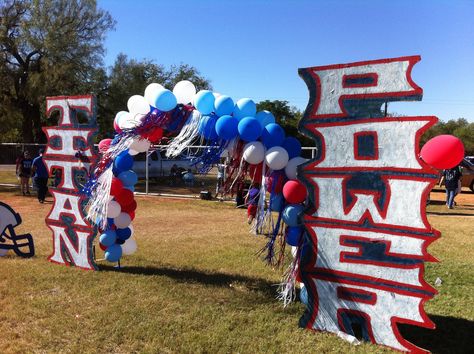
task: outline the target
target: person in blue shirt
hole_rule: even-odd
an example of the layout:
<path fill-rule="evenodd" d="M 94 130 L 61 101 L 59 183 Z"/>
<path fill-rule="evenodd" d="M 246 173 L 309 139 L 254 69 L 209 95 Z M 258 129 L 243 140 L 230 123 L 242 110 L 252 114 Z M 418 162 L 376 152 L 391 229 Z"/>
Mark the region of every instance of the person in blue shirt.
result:
<path fill-rule="evenodd" d="M 39 152 L 39 156 L 34 159 L 32 165 L 32 170 L 33 174 L 38 191 L 38 199 L 40 203 L 44 203 L 45 199 L 48 189 L 47 185 L 49 174 L 46 166 L 43 160 L 43 156 L 44 150 L 40 148 Z"/>
<path fill-rule="evenodd" d="M 462 173 L 459 165 L 450 169 L 443 170 L 443 177 L 439 184 L 441 184 L 444 177 L 444 179 L 446 190 L 446 204 L 449 209 L 453 209 L 454 202 L 454 198 L 456 194 L 456 191 L 459 187 L 459 182 L 462 176 Z"/>

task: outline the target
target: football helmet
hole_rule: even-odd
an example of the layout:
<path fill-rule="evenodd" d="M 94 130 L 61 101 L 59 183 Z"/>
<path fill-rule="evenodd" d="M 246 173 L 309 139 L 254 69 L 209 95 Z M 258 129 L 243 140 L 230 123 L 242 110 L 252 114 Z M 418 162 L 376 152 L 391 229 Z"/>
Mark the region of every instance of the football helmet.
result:
<path fill-rule="evenodd" d="M 14 228 L 21 224 L 22 221 L 20 215 L 13 210 L 10 206 L 4 203 L 0 202 L 0 249 L 7 250 L 13 250 L 18 256 L 26 258 L 34 256 L 34 243 L 31 234 L 25 234 L 17 235 Z"/>

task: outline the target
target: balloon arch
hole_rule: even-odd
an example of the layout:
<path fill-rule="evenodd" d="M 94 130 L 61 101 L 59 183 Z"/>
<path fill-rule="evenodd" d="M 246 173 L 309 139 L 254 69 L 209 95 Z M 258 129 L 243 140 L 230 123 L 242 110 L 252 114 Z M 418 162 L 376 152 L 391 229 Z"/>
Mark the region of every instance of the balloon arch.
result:
<path fill-rule="evenodd" d="M 224 193 L 235 193 L 242 189 L 246 178 L 250 178 L 251 186 L 246 197 L 248 208 L 249 222 L 254 233 L 268 235 L 268 242 L 260 252 L 267 263 L 281 265 L 283 252 L 275 248 L 285 246 L 285 242 L 295 248 L 294 254 L 295 258 L 282 289 L 281 295 L 285 302 L 293 300 L 298 253 L 297 249 L 302 245 L 304 229 L 300 217 L 303 212 L 307 193 L 306 188 L 296 177 L 296 167 L 307 160 L 301 157 L 301 143 L 294 137 L 287 137 L 283 128 L 277 123 L 273 114 L 267 110 L 257 112 L 256 105 L 250 98 L 243 98 L 235 102 L 231 97 L 214 93 L 208 90 L 197 91 L 190 81 L 185 80 L 177 83 L 172 92 L 155 82 L 147 86 L 143 94 L 130 97 L 127 103 L 128 110 L 117 113 L 114 121 L 115 139 L 104 139 L 98 144 L 101 157 L 83 190 L 89 196 L 87 217 L 100 231 L 99 246 L 105 253 L 105 259 L 110 262 L 118 262 L 122 256 L 134 253 L 137 247 L 133 234 L 132 224 L 137 206 L 133 191 L 138 178 L 133 169 L 133 155 L 148 151 L 152 143 L 159 143 L 163 136 L 172 137 L 166 151 L 167 157 L 176 157 L 197 141 L 208 147 L 198 155 L 188 156 L 199 173 L 206 173 L 221 160 L 221 156 L 227 156 L 226 177 L 222 189 Z"/>

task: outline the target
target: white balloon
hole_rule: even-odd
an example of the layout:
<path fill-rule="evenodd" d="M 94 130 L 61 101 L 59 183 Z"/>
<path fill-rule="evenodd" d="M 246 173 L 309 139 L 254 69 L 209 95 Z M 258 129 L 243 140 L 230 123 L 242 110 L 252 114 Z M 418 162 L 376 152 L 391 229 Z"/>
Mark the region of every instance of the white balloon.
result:
<path fill-rule="evenodd" d="M 160 91 L 165 89 L 163 86 L 157 83 L 150 83 L 146 88 L 144 92 L 144 97 L 149 105 L 153 105 L 155 102 L 156 94 Z"/>
<path fill-rule="evenodd" d="M 131 238 L 134 234 L 134 228 L 132 224 L 131 223 L 128 227 L 131 231 Z"/>
<path fill-rule="evenodd" d="M 125 111 L 119 111 L 116 115 L 114 120 L 116 124 L 120 126 L 119 123 L 120 120 L 122 116 L 126 115 L 129 112 Z"/>
<path fill-rule="evenodd" d="M 113 200 L 111 201 L 109 201 L 107 208 L 107 217 L 110 218 L 115 218 L 119 216 L 121 212 L 121 207 L 119 203 Z"/>
<path fill-rule="evenodd" d="M 146 152 L 150 147 L 151 143 L 146 139 L 144 139 L 134 138 L 132 143 L 129 148 L 130 149 L 139 152 Z"/>
<path fill-rule="evenodd" d="M 287 164 L 289 160 L 288 152 L 282 147 L 280 146 L 276 146 L 271 148 L 270 148 L 265 155 L 265 161 L 268 166 L 273 170 L 280 170 L 284 168 Z"/>
<path fill-rule="evenodd" d="M 196 93 L 196 89 L 193 83 L 187 80 L 183 80 L 183 81 L 178 82 L 173 89 L 173 93 L 176 97 L 178 103 L 185 104 L 187 104 L 191 102 L 193 98 Z"/>
<path fill-rule="evenodd" d="M 135 253 L 137 249 L 137 244 L 134 238 L 131 237 L 127 239 L 124 244 L 121 245 L 122 249 L 122 253 L 125 255 L 131 255 Z"/>
<path fill-rule="evenodd" d="M 138 154 L 140 152 L 130 148 L 129 149 L 128 153 L 132 156 L 134 156 Z"/>
<path fill-rule="evenodd" d="M 114 218 L 114 224 L 115 224 L 117 228 L 125 228 L 129 226 L 131 222 L 131 218 L 129 214 L 127 213 L 121 212 L 118 216 Z"/>
<path fill-rule="evenodd" d="M 129 112 L 131 112 L 133 116 L 134 115 L 138 114 L 145 115 L 150 112 L 150 106 L 147 101 L 143 96 L 139 95 L 132 95 L 128 100 L 127 105 Z"/>
<path fill-rule="evenodd" d="M 249 163 L 250 164 L 258 164 L 262 162 L 264 160 L 265 156 L 265 148 L 263 144 L 261 142 L 257 141 L 247 143 L 244 147 L 243 152 L 243 159 Z"/>
<path fill-rule="evenodd" d="M 298 156 L 293 158 L 289 160 L 287 165 L 285 168 L 285 172 L 289 180 L 296 180 L 297 178 L 297 166 L 309 160 L 306 159 Z"/>
<path fill-rule="evenodd" d="M 119 120 L 118 123 L 120 129 L 130 129 L 136 127 L 137 123 L 137 122 L 133 117 L 131 113 L 127 112 L 126 112 L 121 115 Z"/>

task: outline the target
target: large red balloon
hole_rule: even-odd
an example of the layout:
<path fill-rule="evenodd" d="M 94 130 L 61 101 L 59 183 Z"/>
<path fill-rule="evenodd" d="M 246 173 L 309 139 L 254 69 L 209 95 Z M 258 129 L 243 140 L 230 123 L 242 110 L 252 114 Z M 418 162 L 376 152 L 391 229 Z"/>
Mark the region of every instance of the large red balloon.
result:
<path fill-rule="evenodd" d="M 112 139 L 104 139 L 100 141 L 98 145 L 99 151 L 102 154 L 106 152 L 110 146 Z"/>
<path fill-rule="evenodd" d="M 113 177 L 112 180 L 111 184 L 110 195 L 115 196 L 116 196 L 121 193 L 124 188 L 123 189 L 123 184 L 121 180 L 119 178 Z"/>
<path fill-rule="evenodd" d="M 283 188 L 283 195 L 287 202 L 291 204 L 296 204 L 301 203 L 305 201 L 307 195 L 307 191 L 305 186 L 300 182 L 296 180 L 291 180 L 287 182 L 286 182 Z"/>
<path fill-rule="evenodd" d="M 460 139 L 451 135 L 439 135 L 429 140 L 423 147 L 420 154 L 423 160 L 428 164 L 438 169 L 449 169 L 458 165 L 464 157 L 464 146 Z"/>

